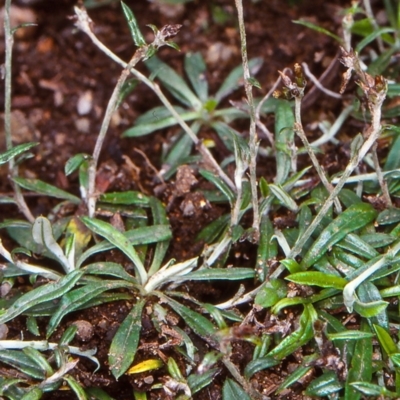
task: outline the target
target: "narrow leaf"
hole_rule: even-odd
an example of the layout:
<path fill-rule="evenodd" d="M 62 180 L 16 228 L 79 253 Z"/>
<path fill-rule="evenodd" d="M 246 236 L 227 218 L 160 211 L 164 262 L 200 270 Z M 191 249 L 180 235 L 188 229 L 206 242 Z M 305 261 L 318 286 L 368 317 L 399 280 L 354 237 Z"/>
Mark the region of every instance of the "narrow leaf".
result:
<path fill-rule="evenodd" d="M 17 299 L 10 308 L 7 309 L 5 313 L 0 316 L 0 323 L 4 323 L 14 318 L 30 308 L 46 301 L 49 301 L 57 298 L 68 292 L 83 275 L 82 271 L 75 270 L 55 283 L 50 283 L 32 290 L 26 293 Z"/>
<path fill-rule="evenodd" d="M 272 367 L 277 365 L 281 362 L 274 357 L 268 356 L 267 357 L 259 358 L 249 362 L 246 367 L 244 371 L 244 375 L 246 379 L 250 379 L 254 374 L 262 370 L 264 370 Z"/>
<path fill-rule="evenodd" d="M 206 318 L 200 314 L 194 311 L 174 300 L 166 296 L 165 298 L 167 302 L 174 311 L 180 315 L 188 326 L 197 334 L 202 337 L 209 337 L 213 335 L 216 331 L 216 329 L 212 323 Z"/>
<path fill-rule="evenodd" d="M 133 262 L 136 272 L 139 276 L 139 279 L 142 284 L 147 281 L 147 274 L 144 268 L 143 264 L 135 250 L 126 237 L 119 231 L 110 224 L 105 222 L 98 219 L 86 217 L 82 217 L 81 219 L 86 226 L 94 232 L 104 237 L 111 243 L 120 250 Z"/>
<path fill-rule="evenodd" d="M 182 78 L 175 71 L 165 63 L 161 61 L 158 57 L 154 56 L 145 62 L 145 64 L 154 75 L 155 73 L 157 77 L 172 95 L 179 101 L 183 104 L 195 110 L 199 111 L 202 107 L 202 103 L 200 100 L 193 92 Z"/>
<path fill-rule="evenodd" d="M 77 289 L 71 291 L 62 297 L 57 309 L 52 316 L 48 324 L 46 336 L 50 337 L 52 333 L 56 330 L 63 317 L 75 310 L 81 307 L 92 299 L 96 297 L 100 294 L 106 291 L 120 288 L 129 287 L 129 283 L 122 281 L 103 281 L 85 285 Z"/>
<path fill-rule="evenodd" d="M 251 399 L 241 386 L 239 386 L 236 382 L 229 378 L 225 380 L 222 390 L 222 400 L 251 400 Z"/>
<path fill-rule="evenodd" d="M 370 204 L 364 203 L 359 203 L 351 206 L 343 212 L 324 229 L 305 256 L 301 264 L 302 268 L 306 269 L 312 265 L 326 253 L 330 247 L 344 238 L 347 234 L 367 225 L 369 223 L 374 220 L 376 213 L 375 209 Z"/>
<path fill-rule="evenodd" d="M 235 280 L 254 279 L 255 275 L 254 269 L 250 268 L 238 268 L 210 268 L 204 269 L 186 274 L 181 277 L 177 276 L 173 278 L 173 281 L 186 280 Z"/>
<path fill-rule="evenodd" d="M 90 156 L 86 154 L 81 153 L 75 155 L 68 160 L 65 165 L 64 171 L 66 176 L 70 175 L 70 174 L 79 169 L 79 168 L 82 164 L 82 163 L 90 158 Z"/>
<path fill-rule="evenodd" d="M 111 371 L 115 378 L 117 379 L 124 374 L 132 363 L 136 352 L 139 341 L 142 322 L 142 311 L 146 301 L 144 299 L 139 300 L 119 327 L 117 332 L 114 337 L 111 344 L 108 358 Z"/>
<path fill-rule="evenodd" d="M 26 179 L 19 177 L 13 177 L 13 181 L 23 188 L 34 192 L 40 194 L 61 199 L 67 200 L 75 204 L 80 204 L 81 200 L 77 197 L 56 187 L 46 183 L 38 179 Z"/>
<path fill-rule="evenodd" d="M 31 143 L 26 143 L 18 145 L 0 154 L 0 165 L 3 164 L 7 163 L 9 161 L 13 158 L 35 146 L 39 144 L 40 143 L 34 142 L 29 142 Z"/>
<path fill-rule="evenodd" d="M 43 217 L 38 217 L 35 221 L 32 228 L 32 236 L 36 243 L 40 245 L 45 247 L 49 252 L 53 254 L 63 267 L 66 273 L 68 273 L 74 270 L 74 266 L 70 264 L 69 260 L 65 255 L 62 249 L 55 239 L 54 239 L 52 227 L 50 222 L 47 218 Z"/>
<path fill-rule="evenodd" d="M 341 277 L 335 275 L 331 275 L 320 272 L 314 271 L 306 272 L 298 272 L 290 275 L 285 278 L 290 281 L 302 285 L 313 285 L 322 287 L 329 288 L 343 289 L 348 282 L 347 280 Z"/>
<path fill-rule="evenodd" d="M 132 11 L 125 3 L 121 1 L 121 5 L 123 10 L 124 15 L 128 23 L 129 28 L 134 42 L 137 47 L 141 47 L 145 45 L 146 45 L 145 39 L 144 38 L 139 28 L 135 17 Z"/>
<path fill-rule="evenodd" d="M 147 360 L 140 362 L 140 363 L 133 366 L 125 373 L 130 374 L 135 374 L 149 371 L 153 370 L 158 369 L 164 365 L 164 364 L 161 360 L 157 359 L 147 359 Z"/>

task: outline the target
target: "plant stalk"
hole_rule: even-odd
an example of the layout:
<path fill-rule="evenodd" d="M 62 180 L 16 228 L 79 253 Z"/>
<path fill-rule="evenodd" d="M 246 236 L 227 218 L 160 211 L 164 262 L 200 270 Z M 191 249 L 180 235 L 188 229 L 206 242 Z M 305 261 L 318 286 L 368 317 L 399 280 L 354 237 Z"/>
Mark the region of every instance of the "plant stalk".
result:
<path fill-rule="evenodd" d="M 11 103 L 12 81 L 12 52 L 14 41 L 13 31 L 11 27 L 10 14 L 11 0 L 6 0 L 5 5 L 4 25 L 5 41 L 5 104 L 4 127 L 5 133 L 6 149 L 9 150 L 13 148 L 11 126 Z M 33 223 L 35 219 L 27 205 L 21 191 L 20 187 L 13 180 L 13 178 L 18 176 L 18 167 L 15 162 L 14 158 L 11 158 L 8 163 L 9 169 L 9 173 L 16 203 L 21 211 L 29 222 Z"/>
<path fill-rule="evenodd" d="M 253 236 L 253 240 L 257 242 L 259 238 L 259 230 L 260 220 L 258 199 L 256 170 L 258 143 L 258 137 L 256 131 L 256 113 L 252 91 L 252 85 L 250 79 L 251 78 L 248 63 L 245 26 L 244 24 L 243 7 L 242 0 L 235 0 L 235 4 L 237 9 L 240 35 L 241 39 L 241 49 L 244 80 L 244 86 L 249 107 L 250 123 L 249 141 L 250 155 L 249 168 L 253 210 L 253 222 L 252 226 L 254 231 Z"/>

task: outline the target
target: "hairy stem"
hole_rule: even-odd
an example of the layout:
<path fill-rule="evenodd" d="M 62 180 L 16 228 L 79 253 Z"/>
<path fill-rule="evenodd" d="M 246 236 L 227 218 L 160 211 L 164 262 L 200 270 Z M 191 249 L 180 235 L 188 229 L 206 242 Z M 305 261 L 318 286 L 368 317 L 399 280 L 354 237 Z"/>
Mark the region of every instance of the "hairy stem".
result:
<path fill-rule="evenodd" d="M 317 172 L 323 184 L 330 194 L 334 189 L 334 188 L 327 178 L 323 169 L 319 163 L 311 146 L 304 132 L 301 120 L 301 102 L 302 96 L 300 95 L 295 97 L 295 119 L 296 121 L 294 129 L 295 131 L 302 141 Z M 335 197 L 334 201 L 337 213 L 341 213 L 342 209 L 339 200 Z"/>
<path fill-rule="evenodd" d="M 6 149 L 9 150 L 13 147 L 11 127 L 11 108 L 12 74 L 12 51 L 14 39 L 10 21 L 10 12 L 11 0 L 6 0 L 5 5 L 4 25 L 5 39 L 5 104 L 4 126 L 5 130 Z M 15 162 L 14 158 L 11 158 L 9 162 L 9 174 L 10 174 L 15 200 L 21 212 L 22 212 L 29 222 L 33 223 L 35 219 L 28 207 L 23 196 L 20 188 L 12 179 L 18 175 L 18 167 Z"/>
<path fill-rule="evenodd" d="M 238 16 L 239 28 L 241 40 L 241 45 L 242 61 L 244 77 L 244 86 L 249 107 L 250 123 L 250 136 L 249 140 L 250 158 L 249 168 L 253 210 L 253 222 L 252 226 L 254 230 L 254 240 L 258 242 L 259 234 L 259 226 L 260 222 L 259 211 L 257 187 L 256 167 L 257 159 L 258 139 L 256 131 L 256 113 L 252 91 L 252 85 L 250 81 L 250 74 L 247 55 L 246 35 L 244 21 L 242 0 L 235 0 Z"/>
<path fill-rule="evenodd" d="M 91 218 L 95 215 L 96 203 L 97 197 L 95 183 L 97 167 L 100 154 L 113 114 L 116 108 L 122 87 L 129 75 L 131 68 L 144 58 L 145 54 L 145 49 L 139 48 L 135 53 L 131 60 L 124 69 L 121 74 L 109 100 L 106 111 L 95 146 L 90 164 L 88 173 L 89 175 L 87 201 L 88 213 Z"/>

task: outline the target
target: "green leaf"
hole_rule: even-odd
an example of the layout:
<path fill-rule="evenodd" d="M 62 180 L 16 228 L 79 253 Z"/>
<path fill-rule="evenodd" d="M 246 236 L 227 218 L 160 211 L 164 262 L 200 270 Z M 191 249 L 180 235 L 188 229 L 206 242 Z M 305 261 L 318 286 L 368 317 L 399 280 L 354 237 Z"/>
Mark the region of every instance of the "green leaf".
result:
<path fill-rule="evenodd" d="M 46 183 L 38 179 L 26 179 L 19 177 L 13 177 L 13 181 L 23 188 L 34 192 L 40 194 L 61 199 L 67 200 L 75 204 L 80 204 L 81 200 L 77 197 L 54 186 Z"/>
<path fill-rule="evenodd" d="M 384 171 L 389 171 L 394 170 L 400 168 L 400 159 L 397 154 L 400 154 L 400 135 L 395 138 L 391 144 L 389 152 L 386 158 L 386 161 L 384 165 Z M 396 95 L 399 96 L 400 92 Z"/>
<path fill-rule="evenodd" d="M 68 160 L 65 165 L 64 171 L 66 176 L 70 175 L 70 174 L 79 169 L 83 162 L 91 158 L 89 155 L 82 153 L 75 155 L 69 159 Z"/>
<path fill-rule="evenodd" d="M 301 20 L 296 20 L 291 22 L 295 23 L 306 27 L 333 38 L 341 44 L 343 43 L 342 39 L 338 36 L 327 30 L 326 29 L 307 21 Z"/>
<path fill-rule="evenodd" d="M 354 307 L 360 315 L 365 315 L 365 318 L 370 318 L 370 323 L 373 323 L 385 328 L 389 329 L 389 321 L 387 311 L 388 302 L 383 301 L 378 289 L 374 284 L 368 281 L 364 281 L 358 288 L 357 292 L 359 300 L 357 301 Z"/>
<path fill-rule="evenodd" d="M 268 216 L 264 214 L 261 219 L 260 228 L 260 234 L 259 245 L 257 250 L 257 254 L 256 271 L 259 279 L 262 283 L 268 274 L 268 269 L 272 260 L 277 256 L 277 245 L 276 240 L 273 240 L 274 230 L 273 226 Z"/>
<path fill-rule="evenodd" d="M 222 400 L 251 400 L 251 399 L 241 386 L 239 386 L 236 382 L 231 379 L 227 378 L 224 383 L 222 390 Z"/>
<path fill-rule="evenodd" d="M 121 324 L 116 333 L 113 339 L 110 347 L 108 360 L 112 374 L 117 379 L 123 375 L 128 369 L 132 363 L 138 346 L 140 336 L 142 317 L 142 311 L 146 301 L 143 299 L 137 302 L 128 315 Z"/>
<path fill-rule="evenodd" d="M 164 107 L 159 107 L 161 108 L 156 108 L 149 111 L 136 120 L 135 125 L 123 132 L 122 137 L 138 137 L 146 135 L 158 130 L 160 130 L 177 124 L 176 118 L 172 116 L 169 110 Z M 180 117 L 185 121 L 190 121 L 196 119 L 200 117 L 199 111 L 187 111 L 180 107 L 174 106 L 175 110 L 179 113 Z M 144 117 L 148 117 L 145 121 Z"/>
<path fill-rule="evenodd" d="M 374 336 L 372 333 L 368 332 L 362 332 L 358 330 L 347 330 L 342 332 L 334 333 L 328 333 L 327 336 L 330 340 L 362 340 L 368 338 L 370 338 Z"/>
<path fill-rule="evenodd" d="M 294 212 L 298 212 L 298 207 L 296 203 L 284 189 L 279 185 L 270 184 L 269 187 L 272 193 L 278 200 L 283 206 Z"/>
<path fill-rule="evenodd" d="M 137 47 L 141 47 L 146 45 L 145 39 L 144 38 L 139 28 L 135 17 L 132 11 L 125 3 L 121 1 L 121 5 L 123 10 L 124 15 L 128 23 L 129 28 L 134 42 Z"/>
<path fill-rule="evenodd" d="M 158 242 L 166 241 L 172 238 L 172 234 L 171 229 L 169 225 L 154 225 L 142 227 L 124 232 L 122 233 L 128 240 L 132 246 L 137 245 L 141 245 L 153 243 Z M 76 264 L 78 269 L 82 264 L 86 260 L 91 256 L 99 252 L 106 251 L 115 248 L 115 245 L 107 241 L 103 241 L 93 246 L 86 251 L 82 255 L 79 259 Z"/>
<path fill-rule="evenodd" d="M 32 307 L 44 302 L 52 300 L 60 297 L 69 291 L 81 277 L 84 273 L 81 271 L 75 270 L 64 277 L 55 283 L 50 283 L 36 288 L 18 298 L 0 317 L 0 323 L 4 323 L 14 318 Z"/>
<path fill-rule="evenodd" d="M 83 388 L 79 382 L 75 380 L 76 379 L 69 375 L 65 375 L 63 378 L 68 384 L 69 386 L 75 394 L 78 400 L 89 400 Z"/>
<path fill-rule="evenodd" d="M 104 391 L 101 389 L 97 387 L 88 387 L 90 388 L 86 388 L 85 391 L 89 397 L 90 399 L 97 400 L 116 400 L 110 396 Z"/>
<path fill-rule="evenodd" d="M 379 214 L 377 218 L 377 223 L 380 225 L 387 225 L 399 222 L 400 220 L 400 209 L 396 208 L 390 208 L 386 209 L 380 213 Z"/>
<path fill-rule="evenodd" d="M 43 395 L 43 391 L 39 388 L 38 387 L 34 387 L 26 393 L 22 398 L 21 396 L 21 400 L 37 400 L 41 399 Z"/>
<path fill-rule="evenodd" d="M 37 363 L 31 359 L 28 355 L 25 355 L 22 351 L 18 350 L 14 350 L 2 349 L 0 352 L 0 361 L 5 364 L 9 365 L 32 378 L 42 380 L 46 378 L 45 370 L 39 367 Z"/>
<path fill-rule="evenodd" d="M 273 349 L 269 352 L 267 356 L 273 357 L 278 360 L 280 360 L 293 353 L 297 349 L 304 345 L 314 337 L 314 333 L 313 326 L 317 318 L 316 312 L 311 304 L 304 304 L 304 310 L 299 321 L 299 328 L 295 331 L 286 337 Z"/>
<path fill-rule="evenodd" d="M 235 201 L 235 195 L 225 182 L 217 175 L 209 171 L 205 170 L 199 170 L 200 174 L 206 179 L 212 183 L 228 198 L 231 205 L 233 205 Z"/>
<path fill-rule="evenodd" d="M 379 385 L 367 382 L 354 382 L 350 384 L 362 393 L 368 396 L 383 396 L 383 398 L 399 399 L 399 394 L 397 393 L 392 392 L 388 390 L 384 387 Z"/>
<path fill-rule="evenodd" d="M 178 167 L 183 164 L 188 163 L 187 161 L 190 157 L 191 152 L 194 144 L 190 136 L 185 133 L 182 130 L 176 141 L 174 141 L 168 151 L 167 155 L 163 158 L 163 162 L 169 169 L 163 175 L 165 179 L 169 179 L 173 174 L 175 174 Z M 195 121 L 190 126 L 191 130 L 196 134 L 198 133 L 201 126 L 201 124 L 199 121 Z"/>
<path fill-rule="evenodd" d="M 119 231 L 110 224 L 105 222 L 98 219 L 86 217 L 81 217 L 82 222 L 90 229 L 97 234 L 101 235 L 121 251 L 133 262 L 136 272 L 139 276 L 139 280 L 142 284 L 146 283 L 147 279 L 147 274 L 143 265 L 143 264 L 135 250 L 123 233 Z"/>
<path fill-rule="evenodd" d="M 221 86 L 217 92 L 214 96 L 218 103 L 224 98 L 243 85 L 243 69 L 242 65 L 241 65 L 232 70 L 228 77 L 224 81 Z M 263 63 L 263 57 L 255 58 L 249 60 L 249 67 L 251 75 L 255 75 L 261 67 Z"/>
<path fill-rule="evenodd" d="M 216 331 L 215 327 L 207 318 L 174 300 L 168 297 L 163 296 L 171 308 L 178 314 L 182 317 L 185 322 L 195 333 L 201 337 L 209 337 L 213 335 Z"/>
<path fill-rule="evenodd" d="M 348 282 L 347 280 L 341 277 L 335 275 L 331 275 L 320 272 L 314 271 L 308 271 L 306 272 L 298 272 L 290 275 L 285 278 L 290 281 L 302 285 L 318 286 L 322 287 L 329 288 L 343 289 Z"/>
<path fill-rule="evenodd" d="M 277 359 L 273 357 L 268 356 L 266 357 L 260 358 L 250 361 L 247 365 L 244 371 L 244 375 L 246 379 L 250 379 L 254 374 L 262 370 L 264 370 L 270 368 L 279 364 L 281 362 L 277 360 Z"/>
<path fill-rule="evenodd" d="M 38 145 L 40 143 L 34 142 L 28 142 L 30 143 L 26 143 L 18 145 L 0 154 L 0 165 L 6 163 L 15 157 L 22 153 L 27 151 L 33 147 Z"/>
<path fill-rule="evenodd" d="M 128 282 L 122 281 L 107 281 L 105 280 L 100 282 L 90 283 L 84 286 L 69 292 L 62 297 L 57 309 L 53 314 L 48 324 L 47 329 L 46 338 L 50 337 L 52 333 L 56 330 L 63 317 L 79 308 L 100 294 L 106 291 L 121 288 L 128 288 L 131 286 Z"/>
<path fill-rule="evenodd" d="M 352 383 L 359 381 L 369 382 L 372 377 L 372 358 L 373 354 L 372 339 L 367 337 L 357 341 L 355 347 L 346 381 L 345 392 L 345 400 L 359 400 L 361 396 L 353 387 Z M 370 329 L 367 323 L 364 320 L 361 325 L 361 331 L 358 331 L 359 334 L 371 334 Z"/>
<path fill-rule="evenodd" d="M 333 371 L 328 371 L 321 376 L 315 379 L 309 384 L 305 393 L 309 396 L 316 396 L 323 397 L 337 392 L 342 389 L 342 385 L 336 375 Z"/>
<path fill-rule="evenodd" d="M 219 217 L 204 228 L 200 232 L 196 237 L 196 241 L 204 240 L 208 244 L 212 243 L 218 239 L 226 229 L 229 225 L 230 219 L 231 218 L 230 214 L 226 214 Z"/>
<path fill-rule="evenodd" d="M 256 296 L 254 301 L 256 305 L 263 306 L 261 307 L 268 308 L 274 306 L 279 300 L 285 298 L 287 294 L 287 285 L 283 280 L 279 279 L 274 279 L 266 282 L 263 286 L 258 292 Z"/>
<path fill-rule="evenodd" d="M 385 311 L 389 304 L 388 302 L 381 300 L 376 301 L 367 303 L 364 303 L 356 300 L 354 304 L 354 310 L 360 315 L 365 318 L 370 318 L 377 317 L 377 316 Z"/>
<path fill-rule="evenodd" d="M 31 360 L 37 364 L 37 366 L 45 372 L 47 376 L 51 376 L 54 372 L 53 368 L 51 366 L 47 360 L 43 355 L 42 353 L 32 347 L 26 347 L 22 349 L 22 350 L 24 354 L 31 358 Z"/>
<path fill-rule="evenodd" d="M 389 234 L 374 232 L 374 233 L 362 235 L 360 238 L 369 245 L 374 248 L 378 248 L 385 247 L 389 245 L 395 241 L 396 239 L 395 237 Z"/>
<path fill-rule="evenodd" d="M 349 207 L 343 212 L 324 229 L 312 246 L 306 254 L 302 261 L 301 268 L 306 269 L 315 263 L 319 259 L 335 244 L 345 237 L 347 234 L 363 227 L 375 219 L 376 213 L 375 209 L 369 204 L 365 203 L 358 203 Z"/>
<path fill-rule="evenodd" d="M 99 198 L 99 202 L 114 204 L 130 205 L 143 206 L 149 206 L 150 198 L 140 192 L 136 191 L 126 191 L 122 192 L 118 192 L 102 194 Z"/>
<path fill-rule="evenodd" d="M 184 64 L 186 73 L 196 93 L 200 100 L 204 103 L 207 101 L 208 95 L 208 83 L 206 79 L 206 66 L 203 58 L 200 52 L 186 54 Z"/>
<path fill-rule="evenodd" d="M 385 27 L 387 28 L 380 28 L 374 31 L 359 42 L 355 48 L 356 53 L 360 53 L 363 48 L 365 47 L 374 40 L 379 37 L 386 33 L 390 33 L 395 32 L 395 29 Z"/>
<path fill-rule="evenodd" d="M 213 380 L 214 376 L 218 373 L 218 369 L 216 368 L 212 368 L 214 369 L 210 369 L 202 374 L 192 374 L 187 378 L 187 382 L 189 387 L 193 395 L 210 384 Z"/>
<path fill-rule="evenodd" d="M 385 328 L 375 324 L 373 326 L 377 336 L 377 338 L 381 346 L 385 352 L 389 356 L 398 352 L 398 349 L 396 344 L 393 340 L 390 334 Z"/>
<path fill-rule="evenodd" d="M 288 178 L 291 167 L 291 154 L 290 148 L 294 138 L 294 132 L 293 128 L 295 123 L 293 110 L 291 104 L 285 100 L 280 100 L 276 107 L 275 116 L 275 129 L 276 151 L 276 162 L 277 174 L 275 178 L 275 184 L 283 184 L 286 180 Z"/>
<path fill-rule="evenodd" d="M 174 282 L 182 280 L 225 280 L 237 280 L 254 279 L 255 275 L 254 269 L 250 268 L 243 268 L 238 267 L 234 268 L 209 268 L 200 270 L 186 274 L 183 276 L 177 276 L 172 278 Z"/>
<path fill-rule="evenodd" d="M 50 222 L 47 218 L 43 217 L 38 217 L 35 221 L 32 228 L 32 236 L 35 242 L 41 246 L 45 247 L 49 252 L 53 254 L 63 267 L 66 273 L 68 273 L 74 270 L 74 266 L 70 264 L 69 260 L 68 260 L 59 244 L 56 241 L 53 235 L 52 227 Z"/>
<path fill-rule="evenodd" d="M 172 234 L 171 230 L 169 226 L 169 222 L 166 211 L 165 206 L 159 200 L 152 196 L 150 199 L 151 212 L 152 211 L 153 224 L 165 224 L 168 226 L 169 232 L 171 236 L 165 238 L 165 240 L 158 240 L 154 253 L 152 262 L 148 271 L 148 275 L 151 276 L 160 269 L 162 263 L 168 250 Z"/>
<path fill-rule="evenodd" d="M 199 98 L 195 95 L 182 78 L 170 67 L 165 63 L 161 61 L 158 57 L 154 56 L 145 62 L 145 64 L 150 71 L 157 76 L 157 77 L 162 83 L 165 88 L 179 101 L 183 104 L 195 110 L 199 111 L 202 107 L 202 103 Z"/>
<path fill-rule="evenodd" d="M 122 279 L 133 284 L 137 284 L 137 280 L 132 276 L 124 269 L 122 265 L 112 262 L 98 262 L 87 265 L 83 269 L 86 275 L 90 274 L 95 275 L 107 275 Z"/>
<path fill-rule="evenodd" d="M 289 387 L 293 384 L 299 381 L 310 372 L 313 368 L 314 367 L 305 367 L 299 366 L 296 370 L 287 377 L 279 386 L 274 393 L 278 394 Z"/>

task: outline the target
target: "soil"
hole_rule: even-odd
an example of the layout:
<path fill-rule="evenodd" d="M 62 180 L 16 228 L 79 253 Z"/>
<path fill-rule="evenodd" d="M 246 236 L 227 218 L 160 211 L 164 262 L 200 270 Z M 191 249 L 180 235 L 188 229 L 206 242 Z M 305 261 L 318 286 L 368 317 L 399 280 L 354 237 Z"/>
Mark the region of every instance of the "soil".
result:
<path fill-rule="evenodd" d="M 14 3 L 34 13 L 38 25 L 16 39 L 13 56 L 13 117 L 19 142 L 37 140 L 41 144 L 34 150 L 34 158 L 26 161 L 21 168 L 21 176 L 38 178 L 79 196 L 77 175 L 67 178 L 64 173 L 65 162 L 75 154 L 92 152 L 108 100 L 122 69 L 94 46 L 86 35 L 75 28 L 72 20 L 74 0 L 20 1 Z M 316 77 L 322 75 L 337 56 L 338 46 L 333 39 L 291 22 L 302 18 L 335 32 L 340 32 L 342 8 L 350 6 L 347 0 L 268 0 L 255 1 L 246 0 L 244 5 L 249 57 L 263 57 L 264 63 L 256 77 L 263 89 L 255 89 L 257 97 L 266 94 L 278 77 L 278 71 L 305 61 Z M 157 2 L 126 0 L 150 41 L 152 32 L 145 25 L 183 24 L 175 40 L 181 51 L 163 47 L 158 56 L 180 72 L 185 53 L 200 51 L 206 59 L 211 93 L 215 91 L 229 72 L 241 62 L 239 36 L 236 20 L 236 9 L 232 0 L 196 0 L 181 6 L 159 6 Z M 176 128 L 166 129 L 151 135 L 135 139 L 121 138 L 121 133 L 133 124 L 136 118 L 160 102 L 144 85 L 139 85 L 124 101 L 112 122 L 101 158 L 101 191 L 139 190 L 150 195 L 156 194 L 167 205 L 176 189 L 173 177 L 160 192 L 155 171 L 161 169 L 160 159 L 163 147 L 175 132 Z M 132 398 L 132 388 L 145 391 L 155 382 L 163 382 L 166 370 L 122 377 L 117 383 L 107 369 L 107 353 L 114 333 L 132 305 L 129 301 L 121 301 L 74 313 L 66 317 L 50 341 L 56 341 L 71 323 L 89 321 L 88 331 L 77 338 L 74 343 L 85 348 L 98 348 L 97 356 L 102 366 L 94 375 L 92 363 L 81 360 L 71 374 L 84 385 L 100 387 L 117 400 Z M 168 214 L 174 236 L 168 257 L 183 260 L 200 254 L 203 244 L 194 240 L 201 229 L 228 210 L 225 206 L 212 203 L 207 209 L 189 216 L 182 213 L 182 196 L 170 203 Z M 110 5 L 89 10 L 96 35 L 122 59 L 129 60 L 135 48 L 118 2 Z M 342 106 L 339 102 L 321 95 L 310 86 L 309 94 L 304 103 L 304 122 L 308 133 L 312 136 L 315 122 L 329 117 Z M 145 322 L 136 362 L 157 355 L 164 359 L 171 355 L 180 360 L 172 346 L 164 346 L 172 337 L 160 335 Z M 273 396 L 275 389 L 301 358 L 301 353 L 282 364 L 254 375 L 251 383 L 263 394 Z M 238 290 L 238 286 L 187 284 L 186 289 L 196 299 L 215 304 L 226 300 Z M 322 163 L 330 174 L 338 171 L 348 156 L 346 148 L 342 144 L 328 149 Z M 242 340 L 233 340 L 231 360 L 241 369 L 251 360 L 252 346 Z M 221 398 L 221 387 L 228 373 L 221 365 L 219 373 L 211 385 L 194 396 L 198 400 Z M 242 243 L 235 247 L 232 265 L 254 266 L 254 244 Z M 47 214 L 55 202 L 28 192 L 27 199 L 34 215 Z M 22 333 L 25 339 L 34 338 L 25 328 L 24 318 L 18 318 L 10 325 L 8 338 L 19 337 Z M 281 396 L 270 398 L 304 399 L 302 392 L 316 370 L 306 380 L 299 382 Z M 340 67 L 337 60 L 333 73 L 324 80 L 325 86 L 337 92 L 340 85 Z M 273 160 L 268 160 L 260 172 L 270 182 L 275 173 Z M 45 394 L 45 399 L 67 399 L 76 398 L 69 391 Z M 2 206 L 1 219 L 20 216 L 13 207 Z M 276 215 L 275 225 L 293 223 L 292 215 Z M 3 169 L 0 190 L 2 194 L 12 193 Z M 258 321 L 265 327 L 273 323 L 265 312 L 256 315 Z M 289 324 L 292 330 L 294 315 L 290 313 L 273 324 Z M 148 399 L 170 399 L 162 390 L 152 391 Z M 225 156 L 223 146 L 217 144 L 213 152 L 218 161 Z M 207 184 L 197 175 L 197 188 L 207 188 Z M 245 94 L 240 90 L 230 98 L 239 101 Z M 197 338 L 199 348 L 206 352 L 208 345 Z M 273 129 L 273 120 L 267 116 L 264 122 Z M 248 326 L 257 333 L 261 330 L 253 322 Z M 200 134 L 202 138 L 210 138 L 206 130 Z M 239 311 L 245 314 L 250 310 L 245 307 Z M 148 73 L 143 66 L 138 66 L 144 73 Z M 5 51 L 1 42 L 0 53 Z M 0 96 L 0 108 L 4 99 Z"/>

